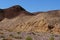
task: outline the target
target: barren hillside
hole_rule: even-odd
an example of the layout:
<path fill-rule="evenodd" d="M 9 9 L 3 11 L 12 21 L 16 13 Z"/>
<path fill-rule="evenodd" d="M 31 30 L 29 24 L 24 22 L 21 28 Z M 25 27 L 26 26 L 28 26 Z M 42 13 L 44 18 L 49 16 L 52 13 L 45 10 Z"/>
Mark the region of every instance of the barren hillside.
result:
<path fill-rule="evenodd" d="M 55 34 L 60 34 L 60 10 L 55 10 L 44 12 L 37 12 L 31 13 L 26 11 L 25 9 L 18 5 L 8 8 L 4 9 L 0 9 L 0 30 L 12 31 L 13 32 L 22 32 L 20 31 L 25 32 L 23 31 L 28 32 L 51 32 Z"/>

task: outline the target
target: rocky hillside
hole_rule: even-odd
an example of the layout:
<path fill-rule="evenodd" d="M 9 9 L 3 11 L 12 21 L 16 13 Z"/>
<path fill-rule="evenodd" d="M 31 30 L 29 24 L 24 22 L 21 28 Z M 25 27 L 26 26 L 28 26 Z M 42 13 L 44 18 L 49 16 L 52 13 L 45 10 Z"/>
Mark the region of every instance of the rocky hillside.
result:
<path fill-rule="evenodd" d="M 60 34 L 60 10 L 55 10 L 44 12 L 35 12 L 31 13 L 25 10 L 25 9 L 18 5 L 14 5 L 16 6 L 13 6 L 9 8 L 4 9 L 0 9 L 0 30 L 4 30 L 12 32 L 48 32 L 56 34 Z"/>

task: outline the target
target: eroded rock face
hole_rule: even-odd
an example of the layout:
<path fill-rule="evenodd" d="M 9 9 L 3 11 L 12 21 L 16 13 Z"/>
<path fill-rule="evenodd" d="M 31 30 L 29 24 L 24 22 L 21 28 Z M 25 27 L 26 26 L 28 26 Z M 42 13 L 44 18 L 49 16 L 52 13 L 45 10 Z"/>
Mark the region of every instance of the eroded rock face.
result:
<path fill-rule="evenodd" d="M 45 12 L 40 12 L 30 13 L 26 11 L 26 10 L 18 5 L 5 9 L 0 10 L 0 21 L 1 19 L 0 24 L 0 29 L 10 31 L 20 32 L 20 31 L 33 32 L 51 32 L 56 34 L 59 33 L 60 35 L 60 10 L 56 10 Z"/>

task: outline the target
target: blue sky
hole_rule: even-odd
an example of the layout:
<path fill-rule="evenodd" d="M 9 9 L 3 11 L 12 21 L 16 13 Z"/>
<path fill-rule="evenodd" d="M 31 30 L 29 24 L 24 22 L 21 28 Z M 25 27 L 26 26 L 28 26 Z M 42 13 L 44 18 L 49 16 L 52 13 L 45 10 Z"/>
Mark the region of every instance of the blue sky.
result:
<path fill-rule="evenodd" d="M 0 0 L 0 8 L 5 9 L 3 8 L 8 8 L 14 5 L 19 5 L 26 9 L 27 11 L 31 12 L 44 11 L 55 10 L 59 10 L 60 8 L 60 0 Z"/>

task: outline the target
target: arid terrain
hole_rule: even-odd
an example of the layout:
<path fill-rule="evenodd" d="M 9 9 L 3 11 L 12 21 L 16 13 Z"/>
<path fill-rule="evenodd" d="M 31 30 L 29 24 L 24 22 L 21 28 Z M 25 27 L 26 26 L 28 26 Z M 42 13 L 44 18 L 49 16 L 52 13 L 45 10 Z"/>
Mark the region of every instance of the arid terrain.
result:
<path fill-rule="evenodd" d="M 60 40 L 60 10 L 53 10 L 45 12 L 35 12 L 31 13 L 25 10 L 25 9 L 18 5 L 17 5 L 4 9 L 0 9 L 0 40 Z"/>

